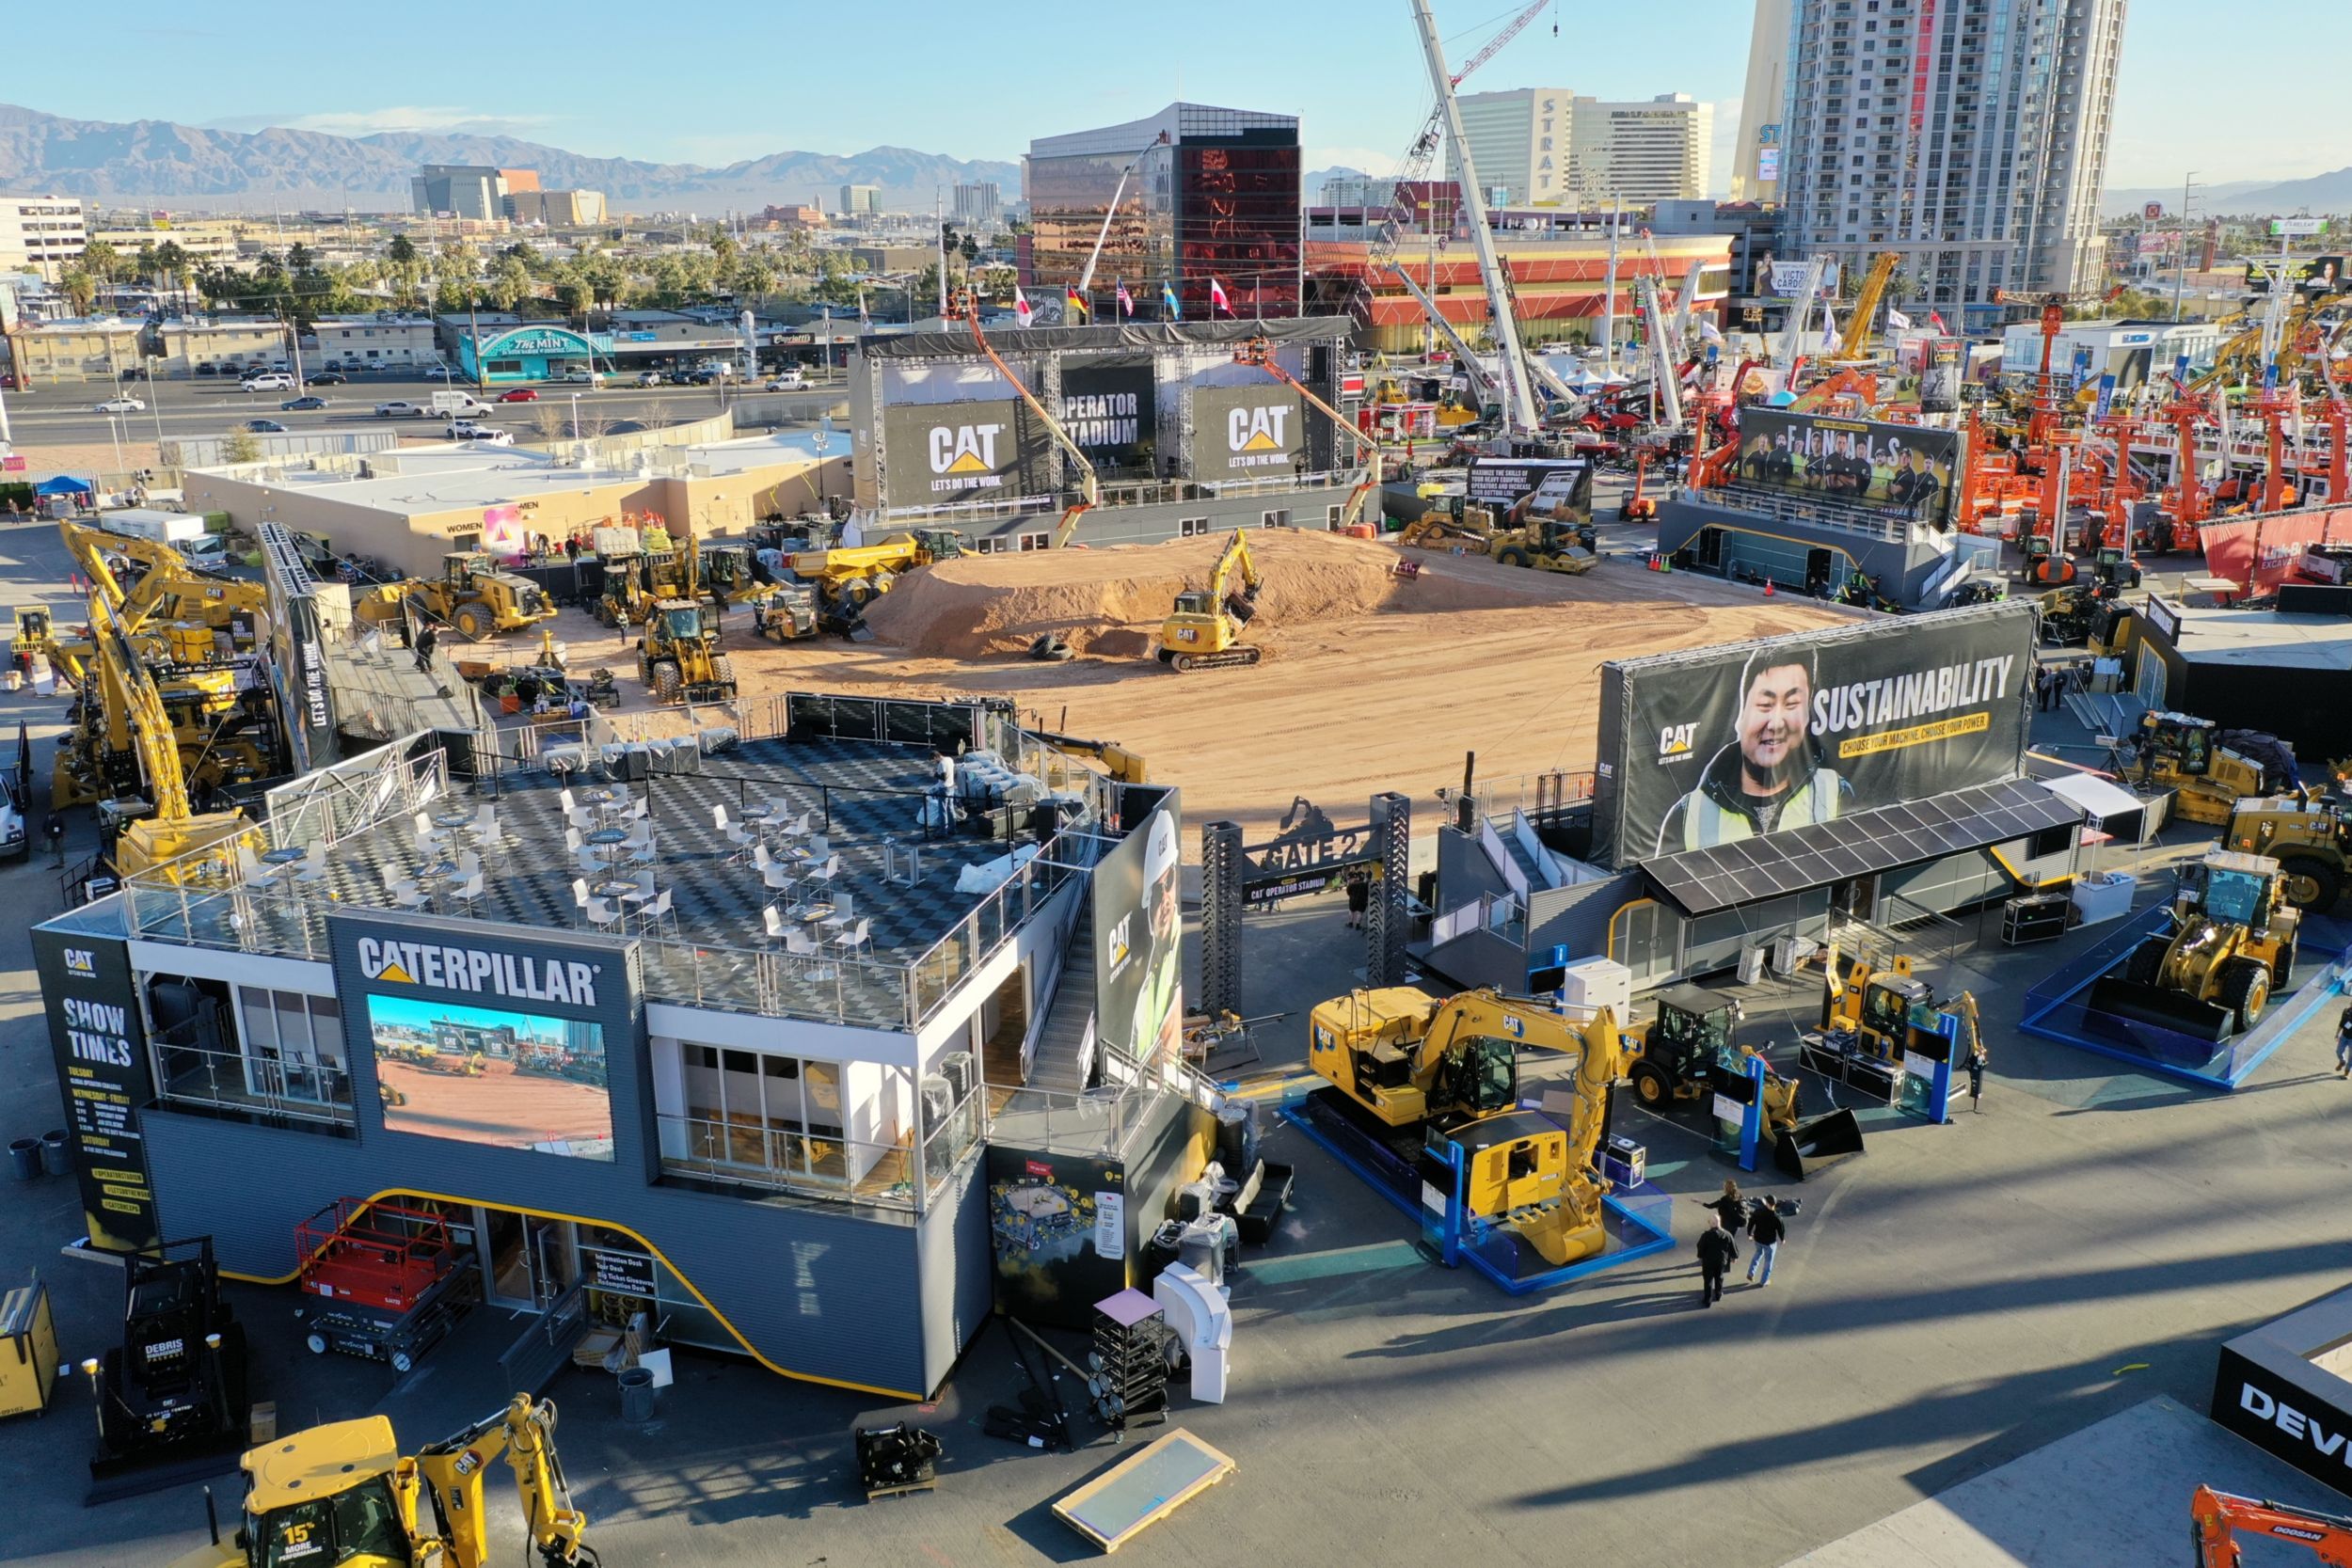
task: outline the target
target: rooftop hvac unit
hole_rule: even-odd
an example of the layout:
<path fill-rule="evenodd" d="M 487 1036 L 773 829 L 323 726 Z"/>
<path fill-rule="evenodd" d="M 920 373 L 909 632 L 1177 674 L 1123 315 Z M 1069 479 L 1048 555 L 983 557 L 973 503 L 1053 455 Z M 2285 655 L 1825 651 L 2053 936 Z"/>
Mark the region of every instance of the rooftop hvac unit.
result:
<path fill-rule="evenodd" d="M 947 1081 L 959 1101 L 971 1092 L 977 1081 L 977 1068 L 975 1054 L 967 1050 L 946 1053 L 940 1061 L 940 1075 Z"/>
<path fill-rule="evenodd" d="M 926 1075 L 919 1081 L 920 1120 L 927 1137 L 936 1133 L 946 1126 L 956 1101 L 947 1080 L 936 1075 Z"/>

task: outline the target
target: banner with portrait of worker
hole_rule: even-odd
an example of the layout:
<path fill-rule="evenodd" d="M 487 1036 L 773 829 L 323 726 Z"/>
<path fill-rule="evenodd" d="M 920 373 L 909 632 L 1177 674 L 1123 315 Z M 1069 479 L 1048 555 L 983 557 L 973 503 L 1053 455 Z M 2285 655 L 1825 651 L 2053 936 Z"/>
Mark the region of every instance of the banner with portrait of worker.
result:
<path fill-rule="evenodd" d="M 1740 411 L 1740 455 L 1733 483 L 1734 487 L 1768 490 L 1848 504 L 1939 527 L 1945 524 L 1959 470 L 1963 436 L 1953 431 L 1751 407 Z"/>
<path fill-rule="evenodd" d="M 2039 607 L 2024 599 L 1604 664 L 1592 859 L 1613 867 L 1692 849 L 1708 848 L 2019 775 L 2028 723 Z"/>
<path fill-rule="evenodd" d="M 1180 802 L 1171 789 L 1134 825 L 1120 844 L 1103 857 L 1093 872 L 1093 940 L 1095 944 L 1096 1038 L 1104 1054 L 1106 1073 L 1115 1073 L 1117 1060 L 1138 1063 L 1172 1057 L 1180 1043 L 1182 1017 Z"/>

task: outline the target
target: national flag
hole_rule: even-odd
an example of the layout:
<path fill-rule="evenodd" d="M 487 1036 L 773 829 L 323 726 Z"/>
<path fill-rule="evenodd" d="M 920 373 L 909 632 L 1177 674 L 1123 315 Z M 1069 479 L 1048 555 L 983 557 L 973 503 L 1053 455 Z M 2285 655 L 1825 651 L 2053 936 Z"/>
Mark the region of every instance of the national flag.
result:
<path fill-rule="evenodd" d="M 1032 324 L 1033 309 L 1017 284 L 1014 291 L 1014 309 L 1020 327 L 1026 328 Z"/>
<path fill-rule="evenodd" d="M 1116 281 L 1116 297 L 1119 309 L 1122 316 L 1131 318 L 1135 312 L 1135 300 L 1121 278 Z"/>
<path fill-rule="evenodd" d="M 1081 295 L 1075 285 L 1066 285 L 1066 308 L 1081 325 L 1090 319 L 1090 311 L 1085 297 Z"/>
<path fill-rule="evenodd" d="M 1180 301 L 1171 285 L 1164 282 L 1162 292 L 1164 307 L 1169 320 L 1181 322 L 1182 317 Z"/>
<path fill-rule="evenodd" d="M 1889 327 L 1895 330 L 1901 331 L 1912 329 L 1913 320 L 1906 315 L 1890 308 L 1886 314 L 1886 321 Z"/>
<path fill-rule="evenodd" d="M 1220 280 L 1212 277 L 1210 294 L 1213 316 L 1216 310 L 1222 310 L 1229 316 L 1232 314 L 1232 306 Z"/>
<path fill-rule="evenodd" d="M 1703 341 L 1719 345 L 1724 342 L 1723 335 L 1718 327 L 1711 322 L 1702 318 L 1698 325 L 1699 333 Z"/>
<path fill-rule="evenodd" d="M 1931 312 L 1929 320 L 1932 328 L 1940 334 L 1948 334 L 1948 329 L 1940 312 Z"/>

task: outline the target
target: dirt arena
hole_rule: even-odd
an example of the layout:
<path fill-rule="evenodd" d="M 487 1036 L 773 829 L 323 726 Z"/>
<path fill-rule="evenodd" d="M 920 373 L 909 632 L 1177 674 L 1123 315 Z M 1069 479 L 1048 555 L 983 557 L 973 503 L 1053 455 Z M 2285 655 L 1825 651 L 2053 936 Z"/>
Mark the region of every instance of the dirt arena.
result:
<path fill-rule="evenodd" d="M 1312 532 L 1265 531 L 1249 536 L 1265 585 L 1248 638 L 1266 651 L 1259 667 L 1178 674 L 1150 657 L 1151 637 L 1181 586 L 1203 587 L 1224 537 L 1111 549 L 967 558 L 908 577 L 868 613 L 878 641 L 852 645 L 829 637 L 779 647 L 736 630 L 727 646 L 746 695 L 797 689 L 923 695 L 966 692 L 1010 696 L 1048 730 L 1118 741 L 1147 757 L 1153 780 L 1181 785 L 1188 821 L 1236 818 L 1254 833 L 1271 830 L 1295 795 L 1337 812 L 1378 790 L 1396 789 L 1425 804 L 1438 785 L 1459 782 L 1464 752 L 1476 751 L 1480 777 L 1506 789 L 1519 777 L 1594 765 L 1598 668 L 1604 660 L 1831 625 L 1851 612 L 1689 575 L 1650 573 L 1630 558 L 1612 558 L 1581 578 L 1503 567 L 1486 561 Z M 1030 641 L 1048 631 L 1069 640 L 1081 657 L 1055 665 L 1025 657 Z M 1423 563 L 1417 581 L 1391 575 L 1401 558 Z"/>
<path fill-rule="evenodd" d="M 426 1069 L 411 1063 L 378 1056 L 376 1066 L 380 1080 L 405 1096 L 405 1103 L 385 1105 L 387 1128 L 512 1148 L 560 1141 L 602 1146 L 613 1136 L 608 1092 L 573 1080 L 516 1072 L 510 1062 L 490 1060 L 480 1077 Z"/>

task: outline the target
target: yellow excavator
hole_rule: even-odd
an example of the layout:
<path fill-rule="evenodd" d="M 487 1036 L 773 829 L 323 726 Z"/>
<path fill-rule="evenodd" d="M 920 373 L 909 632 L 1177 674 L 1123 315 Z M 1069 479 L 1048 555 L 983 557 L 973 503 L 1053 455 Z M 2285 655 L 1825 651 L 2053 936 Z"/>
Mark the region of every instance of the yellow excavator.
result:
<path fill-rule="evenodd" d="M 244 1523 L 227 1542 L 218 1539 L 176 1560 L 170 1568 L 486 1568 L 491 1557 L 485 1482 L 489 1465 L 502 1458 L 514 1476 L 530 1544 L 544 1568 L 594 1568 L 599 1558 L 583 1541 L 588 1520 L 573 1504 L 554 1443 L 556 1407 L 517 1393 L 506 1408 L 408 1456 L 401 1454 L 391 1422 L 381 1415 L 317 1426 L 249 1450 L 240 1463 L 246 1479 Z"/>
<path fill-rule="evenodd" d="M 267 610 L 267 594 L 263 584 L 218 578 L 201 572 L 168 544 L 112 533 L 60 519 L 60 536 L 96 592 L 110 593 L 122 610 L 125 628 L 135 634 L 154 624 L 188 624 L 217 631 L 237 629 L 242 617 L 245 632 L 243 645 L 249 650 L 256 627 Z M 137 568 L 134 571 L 117 571 L 117 562 Z"/>
<path fill-rule="evenodd" d="M 1592 1168 L 1612 1087 L 1624 1069 L 1625 1053 L 1613 1012 L 1604 1007 L 1589 1022 L 1568 1021 L 1545 1003 L 1484 989 L 1440 999 L 1415 987 L 1364 989 L 1321 1003 L 1311 1013 L 1309 1063 L 1351 1117 L 1376 1131 L 1395 1148 L 1451 1142 L 1466 1155 L 1466 1206 L 1473 1217 L 1509 1227 L 1550 1264 L 1565 1264 L 1600 1252 L 1603 1184 Z M 1518 1110 L 1518 1052 L 1521 1046 L 1576 1056 L 1574 1111 L 1565 1129 L 1548 1117 Z"/>
<path fill-rule="evenodd" d="M 148 802 L 120 802 L 87 792 L 78 799 L 101 798 L 114 810 L 101 810 L 106 854 L 119 875 L 129 877 L 242 832 L 251 825 L 240 811 L 199 813 L 193 809 L 182 756 L 182 740 L 171 713 L 119 616 L 119 610 L 103 593 L 93 593 L 88 604 L 93 616 L 93 660 L 101 689 L 95 692 L 85 687 L 83 702 L 118 718 L 140 771 Z M 191 721 L 201 723 L 210 718 L 210 709 L 199 703 Z M 233 690 L 224 692 L 231 711 L 236 707 Z M 70 743 L 60 758 L 78 752 Z M 136 809 L 151 801 L 151 815 Z"/>
<path fill-rule="evenodd" d="M 1157 636 L 1155 653 L 1159 661 L 1180 672 L 1254 665 L 1260 661 L 1263 650 L 1242 641 L 1245 630 L 1257 612 L 1256 598 L 1263 586 L 1243 530 L 1236 529 L 1214 567 L 1206 590 L 1180 592 Z M 1229 583 L 1238 575 L 1240 590 L 1229 593 Z"/>

